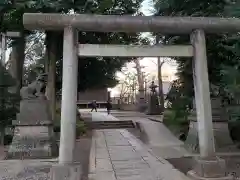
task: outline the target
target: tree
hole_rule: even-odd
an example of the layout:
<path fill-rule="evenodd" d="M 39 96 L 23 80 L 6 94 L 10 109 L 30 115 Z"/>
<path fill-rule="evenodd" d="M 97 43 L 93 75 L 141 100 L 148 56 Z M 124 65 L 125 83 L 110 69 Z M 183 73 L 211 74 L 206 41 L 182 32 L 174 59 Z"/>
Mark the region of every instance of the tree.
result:
<path fill-rule="evenodd" d="M 118 90 L 119 88 L 120 96 L 119 94 L 121 102 L 123 99 L 124 98 L 128 97 L 128 100 L 131 96 L 131 101 L 134 102 L 135 94 L 136 96 L 136 90 L 138 86 L 139 88 L 137 80 L 137 74 L 132 72 L 124 72 L 122 71 L 123 75 L 124 73 L 124 78 L 121 80 L 120 81 L 118 85 L 117 86 Z"/>
<path fill-rule="evenodd" d="M 34 0 L 27 0 L 25 1 L 18 1 L 5 13 L 4 20 L 4 25 L 2 31 L 8 30 L 8 29 L 20 31 L 22 32 L 23 29 L 22 24 L 22 16 L 24 12 L 63 13 L 68 13 L 71 9 L 76 13 L 114 14 L 122 14 L 137 15 L 142 0 L 135 1 L 129 0 L 112 1 L 106 0 L 101 1 L 75 0 L 76 1 L 68 0 L 61 0 L 54 2 L 47 0 L 40 1 Z M 115 72 L 120 69 L 123 64 L 131 60 L 131 58 L 126 59 L 120 58 L 80 58 L 79 65 L 79 78 L 78 89 L 83 91 L 89 88 L 110 87 L 116 85 L 117 81 L 115 76 Z M 57 85 L 56 89 L 61 89 L 62 65 L 62 58 L 63 32 L 55 32 L 47 31 L 45 40 L 46 50 L 44 60 L 45 58 L 45 68 L 48 72 L 49 76 L 47 92 L 48 96 L 52 98 L 51 103 L 52 111 L 54 111 L 55 100 L 54 98 L 56 93 L 55 84 Z M 128 33 L 111 33 L 83 32 L 79 32 L 79 38 L 82 43 L 94 43 L 107 44 L 109 43 L 130 44 L 138 43 L 139 35 L 138 33 L 126 34 Z M 24 47 L 23 43 L 24 38 L 20 40 L 15 39 L 23 44 L 19 45 L 13 46 L 13 50 L 15 49 L 20 51 L 13 51 L 13 57 L 18 57 L 22 60 L 15 58 L 15 64 L 18 64 L 15 69 L 15 77 L 21 78 L 23 62 L 24 57 L 23 52 Z M 55 68 L 59 76 L 55 82 Z M 20 78 L 18 81 L 23 82 Z M 21 36 L 25 37 L 25 35 Z"/>
<path fill-rule="evenodd" d="M 145 99 L 144 90 L 144 81 L 143 77 L 142 68 L 140 64 L 140 60 L 139 59 L 135 59 L 134 62 L 136 66 L 135 68 L 136 68 L 138 84 L 139 86 L 138 93 L 139 91 L 138 96 L 139 94 L 138 102 L 139 104 L 144 102 L 141 102 L 142 98 L 143 100 Z"/>
<path fill-rule="evenodd" d="M 165 108 L 164 105 L 165 100 L 164 99 L 163 85 L 162 74 L 162 67 L 165 63 L 174 64 L 173 62 L 175 62 L 175 60 L 167 57 L 158 57 L 157 59 L 157 63 L 153 61 L 153 62 L 158 68 L 158 92 L 160 100 L 160 104 L 161 112 L 163 112 Z M 157 41 L 157 38 L 156 39 Z"/>
<path fill-rule="evenodd" d="M 77 13 L 84 13 L 107 14 L 122 14 L 137 15 L 142 0 L 135 1 L 129 0 L 123 0 L 114 2 L 107 0 L 101 1 L 101 3 L 94 1 L 82 1 L 78 0 L 73 2 L 69 0 L 67 1 L 59 1 L 55 4 L 48 0 L 42 1 L 26 1 L 19 3 L 19 7 L 23 8 L 22 12 L 57 12 L 64 13 L 68 12 L 72 9 Z M 115 76 L 115 72 L 120 69 L 123 64 L 131 60 L 131 58 L 119 58 L 81 58 L 79 65 L 80 76 L 79 81 L 79 89 L 84 90 L 87 88 L 103 86 L 114 86 L 117 82 Z M 139 42 L 139 33 L 113 33 L 83 32 L 79 32 L 79 38 L 81 41 L 81 43 L 95 43 L 106 44 L 110 43 L 115 44 L 135 44 Z M 62 32 L 52 40 L 48 40 L 49 33 L 52 32 L 47 32 L 46 42 L 46 46 L 50 46 L 49 43 L 52 42 L 62 47 Z M 54 54 L 59 54 L 58 62 L 62 60 L 61 48 L 60 48 L 57 53 L 51 53 Z M 57 70 L 61 73 L 61 67 Z M 23 15 L 19 13 L 20 18 Z M 61 42 L 55 40 L 57 39 Z M 46 48 L 47 50 L 50 48 Z M 95 78 L 98 77 L 99 79 Z"/>
<path fill-rule="evenodd" d="M 156 15 L 161 16 L 217 16 L 221 17 L 224 13 L 224 9 L 227 4 L 227 2 L 223 0 L 206 0 L 199 2 L 195 0 L 183 1 L 184 0 L 177 1 L 179 0 L 165 0 L 167 1 L 156 0 L 155 3 Z M 226 41 L 226 35 L 206 35 L 207 45 L 207 49 L 208 63 L 209 75 L 210 83 L 217 85 L 219 84 L 221 77 L 220 73 L 221 66 L 219 62 L 223 63 L 228 61 L 231 56 L 229 56 L 229 51 L 224 48 L 223 45 Z M 190 97 L 194 96 L 193 88 L 192 71 L 192 60 L 189 58 L 175 58 L 178 65 L 177 70 L 178 71 L 177 75 L 179 78 L 181 86 L 183 86 L 184 92 Z M 190 42 L 189 36 L 165 36 L 161 35 L 161 41 L 165 44 L 184 44 Z"/>
<path fill-rule="evenodd" d="M 11 93 L 9 92 L 9 88 L 13 86 L 15 82 L 14 81 L 11 76 L 7 71 L 4 66 L 0 62 L 0 134 L 1 132 L 0 139 L 0 143 L 1 145 L 5 143 L 4 142 L 5 128 L 11 125 L 13 120 L 15 120 L 18 109 L 16 105 L 19 100 L 19 96 L 17 94 Z"/>

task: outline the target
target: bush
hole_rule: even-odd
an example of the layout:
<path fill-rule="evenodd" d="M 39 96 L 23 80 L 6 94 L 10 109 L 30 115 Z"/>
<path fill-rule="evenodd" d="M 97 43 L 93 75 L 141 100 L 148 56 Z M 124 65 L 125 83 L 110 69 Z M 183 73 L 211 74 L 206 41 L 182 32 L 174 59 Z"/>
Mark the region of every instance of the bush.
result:
<path fill-rule="evenodd" d="M 82 135 L 86 134 L 87 129 L 85 124 L 81 119 L 77 119 L 76 126 L 76 137 L 82 136 Z"/>
<path fill-rule="evenodd" d="M 168 110 L 164 112 L 164 115 L 163 122 L 169 129 L 171 131 L 181 140 L 185 140 L 186 137 L 188 132 L 189 125 L 188 116 L 188 112 L 174 109 L 172 110 Z"/>
<path fill-rule="evenodd" d="M 76 114 L 77 117 L 76 122 L 76 138 L 85 134 L 87 130 L 86 126 L 84 122 L 81 118 L 78 112 Z M 60 133 L 61 129 L 61 122 L 60 124 L 61 117 L 61 109 L 57 109 L 56 112 L 56 117 L 57 117 L 55 121 L 54 122 L 54 126 L 53 128 L 54 132 Z"/>
<path fill-rule="evenodd" d="M 11 135 L 5 135 L 4 138 L 4 145 L 10 145 L 12 142 L 13 136 Z"/>
<path fill-rule="evenodd" d="M 60 125 L 54 125 L 53 130 L 54 132 L 59 133 L 61 128 L 60 129 Z"/>

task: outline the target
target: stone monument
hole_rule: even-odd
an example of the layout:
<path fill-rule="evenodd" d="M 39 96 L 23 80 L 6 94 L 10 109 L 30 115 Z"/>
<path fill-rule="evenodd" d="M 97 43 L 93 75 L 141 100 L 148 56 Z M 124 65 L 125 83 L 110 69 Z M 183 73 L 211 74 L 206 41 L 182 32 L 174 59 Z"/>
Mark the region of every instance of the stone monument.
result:
<path fill-rule="evenodd" d="M 153 80 L 149 88 L 151 89 L 151 93 L 149 101 L 148 106 L 147 114 L 150 115 L 159 115 L 161 111 L 159 104 L 159 100 L 156 92 L 156 88 L 159 87 L 153 83 L 155 82 Z"/>
<path fill-rule="evenodd" d="M 214 134 L 215 148 L 217 152 L 226 152 L 233 151 L 233 150 L 237 151 L 237 149 L 235 145 L 230 136 L 228 125 L 228 118 L 227 113 L 221 101 L 221 99 L 218 92 L 216 92 L 216 87 L 212 87 L 211 100 L 212 113 L 213 129 Z M 188 149 L 192 152 L 199 152 L 198 143 L 198 130 L 196 112 L 195 102 L 193 102 L 193 109 L 188 118 L 190 122 L 189 130 L 187 138 L 185 142 L 186 145 Z"/>
<path fill-rule="evenodd" d="M 20 104 L 20 113 L 17 114 L 17 120 L 13 121 L 13 125 L 15 125 L 14 135 L 12 143 L 9 148 L 6 159 L 22 159 L 45 158 L 50 158 L 56 156 L 58 151 L 57 145 L 54 136 L 53 130 L 53 126 L 49 110 L 49 104 L 46 98 L 45 93 L 47 74 L 40 74 L 35 81 L 20 90 L 21 99 Z"/>

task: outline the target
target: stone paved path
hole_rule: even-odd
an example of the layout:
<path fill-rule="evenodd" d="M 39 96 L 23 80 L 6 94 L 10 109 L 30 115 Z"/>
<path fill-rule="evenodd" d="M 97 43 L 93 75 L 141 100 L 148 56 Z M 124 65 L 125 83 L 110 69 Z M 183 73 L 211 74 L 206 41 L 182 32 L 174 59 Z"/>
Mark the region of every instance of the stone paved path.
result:
<path fill-rule="evenodd" d="M 155 156 L 150 149 L 147 148 L 144 144 L 128 131 L 123 129 L 114 129 L 112 130 L 98 130 L 94 131 L 90 156 L 90 163 L 89 180 L 189 180 L 184 174 L 174 168 L 170 163 L 163 159 Z"/>
<path fill-rule="evenodd" d="M 134 122 L 139 124 L 138 128 L 139 127 L 141 131 L 141 133 L 137 132 L 137 134 L 133 132 L 135 136 L 139 136 L 139 137 L 147 146 L 153 150 L 156 155 L 166 159 L 173 158 L 178 158 L 186 156 L 189 156 L 189 152 L 185 149 L 184 144 L 183 142 L 176 138 L 164 124 L 159 122 L 149 120 L 148 118 L 149 116 L 144 117 L 142 114 L 144 113 L 134 112 L 115 111 L 117 110 L 113 111 L 112 111 L 110 115 L 107 115 L 106 111 L 97 112 L 93 112 L 92 115 L 92 120 L 95 121 L 101 121 L 108 120 L 106 121 L 123 120 L 131 120 Z"/>
<path fill-rule="evenodd" d="M 119 119 L 111 115 L 109 115 L 105 112 L 93 112 L 91 113 L 92 115 L 92 121 L 107 121 L 105 120 L 110 121 L 118 121 Z"/>
<path fill-rule="evenodd" d="M 189 154 L 187 150 L 186 150 L 183 142 L 176 138 L 168 128 L 162 123 L 156 122 L 149 120 L 146 118 L 138 117 L 132 118 L 133 122 L 138 122 L 141 129 L 141 135 L 140 139 L 159 156 L 165 158 L 165 159 L 172 158 L 178 158 L 182 157 L 190 155 Z"/>

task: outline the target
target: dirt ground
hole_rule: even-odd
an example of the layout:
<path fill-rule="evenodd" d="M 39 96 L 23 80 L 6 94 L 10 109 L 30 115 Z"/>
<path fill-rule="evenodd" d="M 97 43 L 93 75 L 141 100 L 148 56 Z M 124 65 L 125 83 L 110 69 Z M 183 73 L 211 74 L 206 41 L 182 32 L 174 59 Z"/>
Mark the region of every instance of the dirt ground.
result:
<path fill-rule="evenodd" d="M 4 160 L 4 159 L 6 155 L 6 147 L 2 146 L 0 146 L 0 160 Z"/>
<path fill-rule="evenodd" d="M 82 179 L 80 180 L 88 180 L 89 162 L 90 151 L 91 147 L 92 137 L 92 132 L 90 131 L 88 131 L 86 135 L 78 139 L 76 143 L 75 154 L 75 160 L 76 162 L 80 162 L 82 167 Z"/>

